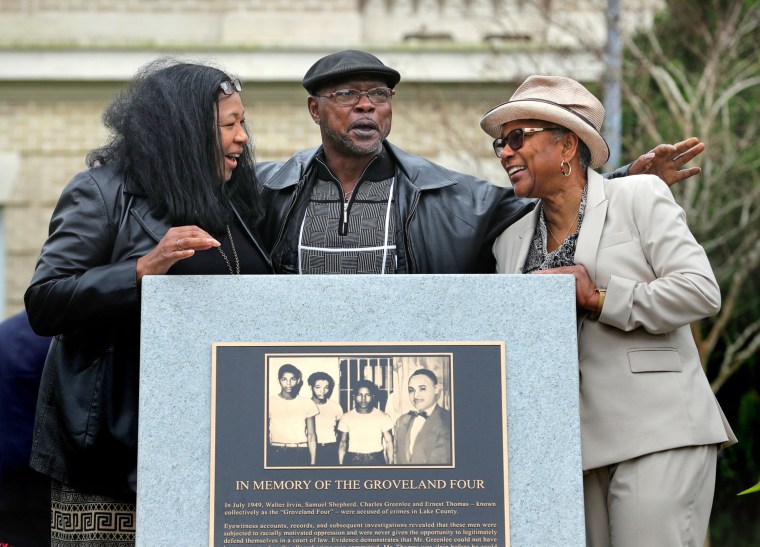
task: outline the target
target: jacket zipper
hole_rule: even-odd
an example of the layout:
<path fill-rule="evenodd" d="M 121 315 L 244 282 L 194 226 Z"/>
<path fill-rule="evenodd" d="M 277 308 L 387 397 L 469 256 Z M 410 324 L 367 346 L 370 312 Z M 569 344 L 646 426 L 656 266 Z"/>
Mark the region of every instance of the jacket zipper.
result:
<path fill-rule="evenodd" d="M 339 235 L 346 236 L 348 232 L 348 215 L 349 201 L 345 200 L 345 196 L 344 195 L 343 210 L 342 221 L 339 228 Z"/>
<path fill-rule="evenodd" d="M 417 269 L 411 244 L 411 241 L 409 237 L 409 226 L 414 215 L 418 204 L 421 192 L 418 190 L 415 195 L 411 206 L 409 215 L 407 217 L 404 228 L 404 236 L 406 243 L 406 247 L 407 261 L 410 266 L 408 273 L 416 273 Z"/>
<path fill-rule="evenodd" d="M 333 178 L 333 182 L 338 186 L 343 203 L 343 212 L 341 221 L 338 232 L 340 236 L 346 236 L 348 233 L 348 217 L 350 205 L 352 203 L 358 189 L 363 180 L 365 174 L 368 169 L 377 158 L 375 155 L 365 167 L 351 193 L 351 197 L 347 200 L 345 198 L 345 192 L 344 192 L 341 184 L 326 164 L 317 159 L 323 165 Z"/>

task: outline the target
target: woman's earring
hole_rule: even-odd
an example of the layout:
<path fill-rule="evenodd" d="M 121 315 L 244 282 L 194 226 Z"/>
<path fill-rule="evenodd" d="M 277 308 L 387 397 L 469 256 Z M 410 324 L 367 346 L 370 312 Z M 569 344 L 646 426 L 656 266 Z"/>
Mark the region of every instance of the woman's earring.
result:
<path fill-rule="evenodd" d="M 560 165 L 560 170 L 563 175 L 567 177 L 568 176 L 572 173 L 572 169 L 571 165 L 567 162 L 563 160 Z M 566 173 L 564 166 L 567 165 L 567 167 L 568 171 Z"/>

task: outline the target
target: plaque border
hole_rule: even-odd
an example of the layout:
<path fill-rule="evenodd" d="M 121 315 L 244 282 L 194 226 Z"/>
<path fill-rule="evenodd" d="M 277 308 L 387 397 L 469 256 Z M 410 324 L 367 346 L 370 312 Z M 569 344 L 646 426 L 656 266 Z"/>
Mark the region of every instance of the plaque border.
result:
<path fill-rule="evenodd" d="M 498 363 L 501 404 L 502 441 L 501 445 L 503 482 L 502 489 L 503 501 L 502 530 L 506 547 L 510 546 L 509 490 L 508 455 L 506 343 L 499 340 L 476 341 L 470 340 L 446 341 L 342 341 L 309 342 L 299 341 L 271 342 L 212 342 L 211 363 L 210 454 L 209 499 L 209 527 L 208 546 L 214 547 L 216 500 L 216 442 L 218 386 L 217 382 L 218 362 L 218 349 L 230 347 L 283 348 L 293 348 L 293 351 L 280 351 L 264 354 L 265 399 L 268 399 L 269 391 L 270 357 L 285 357 L 302 358 L 343 355 L 347 357 L 394 356 L 451 356 L 450 367 L 450 386 L 451 404 L 449 409 L 452 417 L 452 465 L 408 465 L 398 466 L 399 469 L 421 469 L 456 468 L 456 407 L 455 386 L 457 373 L 454 358 L 454 351 L 424 351 L 428 347 L 441 348 L 467 346 L 482 346 L 498 348 Z M 340 348 L 361 348 L 363 347 L 380 348 L 384 347 L 393 348 L 386 352 L 339 351 Z M 324 348 L 329 351 L 321 352 L 299 352 L 296 348 Z M 286 469 L 309 469 L 312 467 L 296 468 L 267 468 L 265 463 L 264 471 Z M 318 469 L 339 469 L 340 467 L 314 467 Z M 399 352 L 395 348 L 411 348 L 407 351 Z M 381 469 L 381 467 L 365 467 L 361 469 Z M 382 468 L 384 469 L 397 467 L 393 464 Z M 266 411 L 262 419 L 267 420 Z M 263 428 L 266 435 L 266 424 Z"/>

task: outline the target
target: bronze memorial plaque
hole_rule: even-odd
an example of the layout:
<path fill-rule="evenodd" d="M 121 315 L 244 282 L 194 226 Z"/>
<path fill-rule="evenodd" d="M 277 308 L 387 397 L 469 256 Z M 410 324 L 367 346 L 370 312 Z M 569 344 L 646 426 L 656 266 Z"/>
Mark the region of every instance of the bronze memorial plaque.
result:
<path fill-rule="evenodd" d="M 509 531 L 505 351 L 503 342 L 441 342 L 315 343 L 214 343 L 212 355 L 212 381 L 209 545 L 353 545 L 391 547 L 402 545 L 475 545 L 497 547 L 509 546 Z"/>

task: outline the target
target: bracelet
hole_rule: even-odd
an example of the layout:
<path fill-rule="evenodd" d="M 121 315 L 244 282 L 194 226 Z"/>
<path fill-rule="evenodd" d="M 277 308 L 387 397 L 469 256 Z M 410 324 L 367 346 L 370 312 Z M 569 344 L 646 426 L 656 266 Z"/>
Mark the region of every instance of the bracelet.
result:
<path fill-rule="evenodd" d="M 607 291 L 604 289 L 594 289 L 594 292 L 599 294 L 597 307 L 595 312 L 593 315 L 593 319 L 598 319 L 602 312 L 603 307 L 605 300 Z"/>

